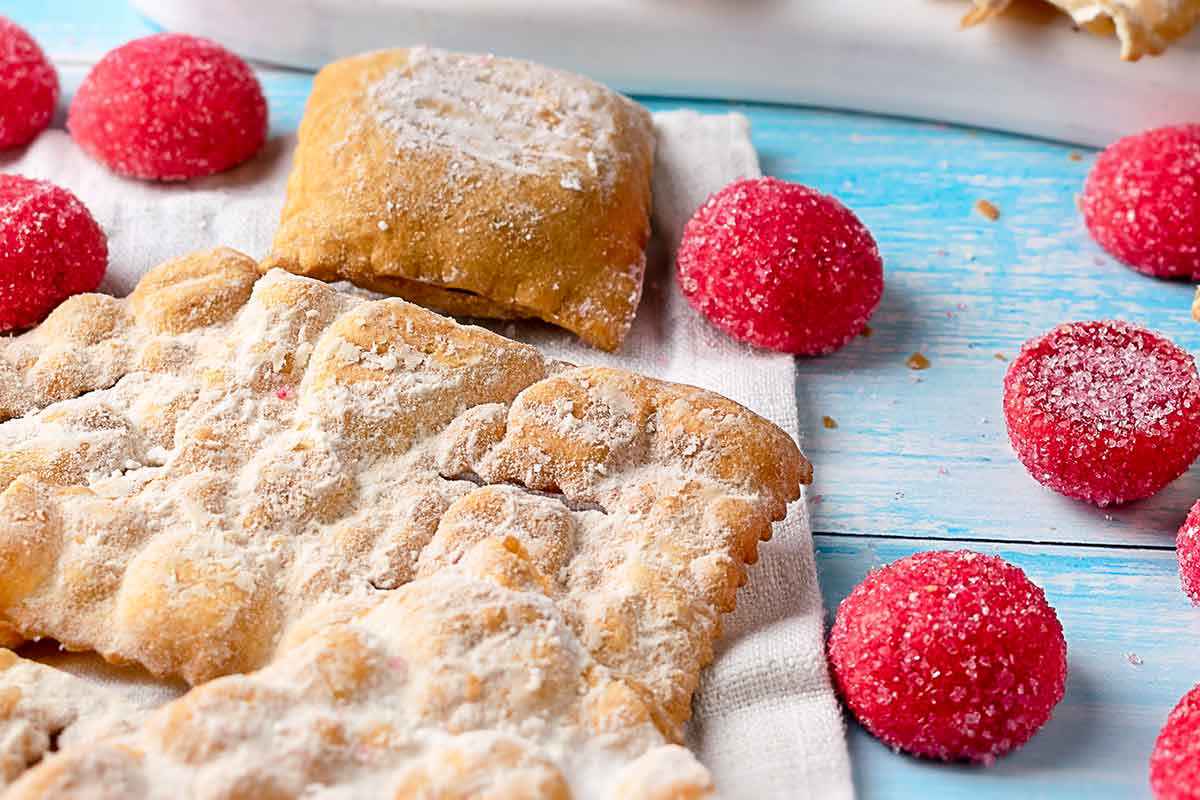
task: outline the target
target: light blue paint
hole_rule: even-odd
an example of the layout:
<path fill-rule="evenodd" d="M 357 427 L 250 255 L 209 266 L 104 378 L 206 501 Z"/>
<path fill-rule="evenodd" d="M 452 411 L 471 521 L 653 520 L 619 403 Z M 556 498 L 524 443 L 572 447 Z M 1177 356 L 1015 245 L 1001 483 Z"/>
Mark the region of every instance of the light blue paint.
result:
<path fill-rule="evenodd" d="M 655 99 L 645 101 L 653 110 L 686 106 L 718 112 L 734 108 L 749 115 L 766 171 L 832 192 L 859 213 L 878 239 L 887 267 L 887 292 L 872 322 L 874 333 L 828 358 L 800 361 L 797 391 L 806 450 L 817 468 L 813 517 L 819 534 L 817 556 L 826 603 L 832 608 L 869 569 L 919 549 L 966 546 L 971 539 L 1005 540 L 1011 544 L 975 543 L 1020 565 L 1045 588 L 1067 631 L 1072 672 L 1066 699 L 1047 728 L 1027 747 L 988 770 L 923 763 L 892 753 L 856 728 L 850 733 L 857 783 L 863 798 L 1130 797 L 1145 795 L 1146 759 L 1161 721 L 1179 696 L 1200 678 L 1200 617 L 1178 590 L 1172 547 L 1174 531 L 1200 491 L 1200 470 L 1196 469 L 1152 500 L 1106 513 L 1055 496 L 1034 483 L 1010 454 L 1000 410 L 1000 386 L 1006 365 L 993 354 L 1013 355 L 1024 340 L 1068 319 L 1123 317 L 1163 331 L 1190 350 L 1200 347 L 1200 328 L 1188 318 L 1192 287 L 1146 279 L 1114 263 L 1090 241 L 1073 204 L 1094 154 L 1083 149 L 935 124 L 788 107 Z M 90 64 L 113 46 L 153 30 L 122 2 L 7 0 L 2 11 L 30 29 L 60 65 L 66 94 L 73 92 Z M 312 78 L 304 73 L 270 70 L 262 72 L 276 134 L 296 128 Z M 995 202 L 1004 216 L 993 224 L 971 211 L 979 197 Z M 930 370 L 914 374 L 903 362 L 918 349 L 933 361 Z M 1127 549 L 1034 545 L 1030 542 L 1117 544 Z M 837 430 L 822 428 L 823 414 L 838 420 Z M 960 542 L 920 542 L 923 537 L 946 537 Z M 1143 660 L 1141 667 L 1129 663 L 1130 651 Z"/>
<path fill-rule="evenodd" d="M 1045 728 L 1025 747 L 990 768 L 937 764 L 895 754 L 854 724 L 850 729 L 850 744 L 856 779 L 864 798 L 909 798 L 923 795 L 941 798 L 1057 797 L 1126 798 L 1147 796 L 1146 765 L 1159 729 L 1175 701 L 1200 679 L 1200 616 L 1178 589 L 1174 553 L 1087 547 L 976 544 L 972 548 L 1001 556 L 1020 567 L 1041 586 L 1059 613 L 1068 643 L 1069 676 L 1066 696 Z M 816 543 L 824 598 L 830 613 L 867 571 L 920 550 L 962 547 L 959 543 L 820 535 Z"/>

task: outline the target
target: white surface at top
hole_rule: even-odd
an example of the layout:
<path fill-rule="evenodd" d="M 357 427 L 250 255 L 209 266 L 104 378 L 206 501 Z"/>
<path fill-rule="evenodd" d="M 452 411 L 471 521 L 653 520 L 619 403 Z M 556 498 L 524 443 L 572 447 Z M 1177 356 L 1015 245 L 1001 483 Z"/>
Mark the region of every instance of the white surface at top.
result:
<path fill-rule="evenodd" d="M 970 4 L 953 0 L 589 0 L 553 3 L 540 0 L 401 0 L 133 0 L 144 13 L 167 28 L 209 36 L 250 57 L 284 65 L 317 68 L 332 60 L 368 50 L 417 44 L 527 58 L 582 73 L 630 93 L 799 103 L 957 122 L 1098 146 L 1147 127 L 1200 119 L 1200 30 L 1172 46 L 1165 55 L 1130 63 L 1120 61 L 1117 39 L 1077 32 L 1063 14 L 1036 22 L 1010 15 L 969 30 L 959 30 L 959 20 Z"/>

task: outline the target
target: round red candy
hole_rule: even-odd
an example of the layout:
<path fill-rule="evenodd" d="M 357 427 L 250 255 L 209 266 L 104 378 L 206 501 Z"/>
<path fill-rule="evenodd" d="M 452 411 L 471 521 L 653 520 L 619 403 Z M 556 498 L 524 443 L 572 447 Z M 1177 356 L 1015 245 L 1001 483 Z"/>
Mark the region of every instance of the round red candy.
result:
<path fill-rule="evenodd" d="M 17 175 L 0 174 L 0 333 L 32 327 L 43 320 L 58 304 L 72 295 L 96 289 L 104 275 L 107 263 L 107 239 L 88 210 L 71 192 L 47 182 L 31 180 Z"/>
<path fill-rule="evenodd" d="M 1182 587 L 1195 604 L 1200 604 L 1200 501 L 1197 501 L 1191 509 L 1184 523 L 1177 532 L 1176 547 Z"/>
<path fill-rule="evenodd" d="M 28 143 L 50 124 L 58 97 L 59 89 L 57 74 L 39 46 L 27 32 L 7 18 L 0 16 L 0 150 L 21 146 Z"/>
<path fill-rule="evenodd" d="M 1169 715 L 1159 735 L 1150 759 L 1150 782 L 1152 791 L 1156 800 L 1200 800 L 1200 686 L 1196 686 L 1183 697 Z"/>
<path fill-rule="evenodd" d="M 212 41 L 181 34 L 160 34 L 134 40 L 106 54 L 88 74 L 71 104 L 67 127 L 82 148 L 117 173 L 137 178 L 167 181 L 181 180 L 218 173 L 246 161 L 260 149 L 267 134 L 267 108 L 260 84 L 246 62 Z"/>
<path fill-rule="evenodd" d="M 852 212 L 835 199 L 802 185 L 769 178 L 736 181 L 711 196 L 698 210 L 686 226 L 677 257 L 679 284 L 690 304 L 732 337 L 764 348 L 802 355 L 821 355 L 835 351 L 862 331 L 883 293 L 883 270 L 878 248 L 869 231 Z"/>
<path fill-rule="evenodd" d="M 1135 270 L 1160 277 L 1200 279 L 1200 123 L 1159 128 L 1118 140 L 1101 153 L 1089 174 L 1081 202 L 1084 218 L 1093 237 L 1104 249 Z"/>
<path fill-rule="evenodd" d="M 1139 326 L 1119 321 L 1070 322 L 1026 343 L 1008 370 L 1004 383 L 1004 408 L 1010 441 L 1019 459 L 1035 479 L 1062 495 L 1105 506 L 1149 497 L 1187 470 L 1200 452 L 1200 382 L 1192 356 L 1165 338 Z"/>
<path fill-rule="evenodd" d="M 1048 719 L 1063 696 L 1067 671 L 1066 646 L 1060 621 L 1042 592 L 1020 569 L 997 557 L 965 551 L 916 553 L 873 572 L 841 603 L 830 634 L 829 653 L 835 685 L 849 708 L 867 730 L 892 747 L 925 758 L 988 763 L 1027 742 Z"/>

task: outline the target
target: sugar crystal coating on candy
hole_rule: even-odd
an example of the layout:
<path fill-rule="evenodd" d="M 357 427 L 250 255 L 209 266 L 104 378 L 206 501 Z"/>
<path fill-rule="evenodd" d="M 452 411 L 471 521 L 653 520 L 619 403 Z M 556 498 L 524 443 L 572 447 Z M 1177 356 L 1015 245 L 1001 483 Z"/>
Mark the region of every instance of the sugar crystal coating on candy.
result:
<path fill-rule="evenodd" d="M 966 551 L 931 551 L 908 556 L 869 574 L 840 605 L 830 636 L 829 653 L 835 685 L 851 711 L 866 729 L 890 746 L 921 757 L 988 763 L 1025 743 L 1050 717 L 1053 709 L 1063 696 L 1067 671 L 1066 646 L 1060 621 L 1041 590 L 1017 567 L 997 557 Z"/>
<path fill-rule="evenodd" d="M 1182 586 L 1186 594 L 1192 599 L 1193 603 L 1200 604 L 1200 501 L 1197 501 L 1191 509 L 1184 523 L 1177 532 L 1176 548 Z"/>
<path fill-rule="evenodd" d="M 1192 356 L 1165 338 L 1142 327 L 1120 321 L 1069 322 L 1025 343 L 1009 369 L 1004 382 L 1004 408 L 1010 441 L 1019 459 L 1035 479 L 1063 495 L 1105 506 L 1148 497 L 1185 472 L 1200 452 L 1200 382 Z"/>
<path fill-rule="evenodd" d="M 83 149 L 119 174 L 150 180 L 183 180 L 224 171 L 252 157 L 264 143 L 267 130 L 267 108 L 260 84 L 246 62 L 212 41 L 180 34 L 160 34 L 134 40 L 106 54 L 88 74 L 72 102 L 67 127 Z"/>
<path fill-rule="evenodd" d="M 680 287 L 692 306 L 732 337 L 764 348 L 804 355 L 823 355 L 837 350 L 862 331 L 879 302 L 883 291 L 883 267 L 876 243 L 864 225 L 840 201 L 804 186 L 769 177 L 733 182 L 711 196 L 688 222 L 676 260 Z"/>
<path fill-rule="evenodd" d="M 94 290 L 100 283 L 107 266 L 107 239 L 88 210 L 71 192 L 47 182 L 31 180 L 17 175 L 0 174 L 0 333 L 27 328 L 39 323 L 62 301 L 75 294 Z"/>
<path fill-rule="evenodd" d="M 0 150 L 21 146 L 29 142 L 50 124 L 58 97 L 59 89 L 57 74 L 39 46 L 27 32 L 7 18 L 0 16 Z"/>
<path fill-rule="evenodd" d="M 1150 782 L 1152 791 L 1156 800 L 1200 800 L 1200 685 L 1186 693 L 1169 715 L 1159 735 L 1150 759 Z"/>
<path fill-rule="evenodd" d="M 1081 200 L 1081 207 L 1087 225 L 1094 239 L 1113 256 L 1138 271 L 1159 277 L 1200 279 L 1200 123 L 1159 128 L 1118 140 L 1101 153 L 1090 172 Z"/>

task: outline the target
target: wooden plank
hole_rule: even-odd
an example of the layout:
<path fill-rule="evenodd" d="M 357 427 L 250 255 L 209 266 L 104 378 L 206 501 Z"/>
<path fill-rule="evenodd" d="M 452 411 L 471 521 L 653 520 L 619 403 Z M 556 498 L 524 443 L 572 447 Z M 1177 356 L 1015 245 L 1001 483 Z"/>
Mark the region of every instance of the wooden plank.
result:
<path fill-rule="evenodd" d="M 750 110 L 768 171 L 833 192 L 859 213 L 878 238 L 886 263 L 887 289 L 870 338 L 858 340 L 830 358 L 800 360 L 797 390 L 806 450 L 816 466 L 814 525 L 821 531 L 889 535 L 1130 544 L 1170 547 L 1173 534 L 1200 491 L 1200 473 L 1196 469 L 1154 498 L 1106 513 L 1059 497 L 1035 484 L 1011 453 L 1001 412 L 1001 386 L 1007 363 L 1023 341 L 1067 320 L 1118 317 L 1163 331 L 1188 350 L 1200 345 L 1200 329 L 1189 317 L 1192 286 L 1149 279 L 1112 262 L 1088 237 L 1074 203 L 1093 156 L 1071 160 L 1071 148 L 1003 135 L 877 118 L 830 115 L 762 107 Z M 988 198 L 1002 210 L 1000 221 L 990 223 L 971 209 L 978 198 Z M 905 358 L 919 350 L 933 363 L 918 374 L 905 367 Z M 838 421 L 833 431 L 820 425 L 825 414 Z"/>
<path fill-rule="evenodd" d="M 1045 728 L 1025 747 L 987 768 L 925 762 L 894 753 L 853 724 L 849 739 L 857 787 L 863 800 L 928 796 L 940 798 L 1062 797 L 1125 798 L 1148 796 L 1147 761 L 1158 732 L 1170 709 L 1200 678 L 1200 611 L 1192 607 L 1178 585 L 1174 553 L 1105 548 L 925 541 L 817 535 L 816 550 L 824 598 L 830 617 L 840 601 L 873 568 L 921 550 L 969 548 L 1001 556 L 1022 568 L 1043 589 L 1062 620 L 1068 645 L 1069 676 L 1066 696 Z"/>

